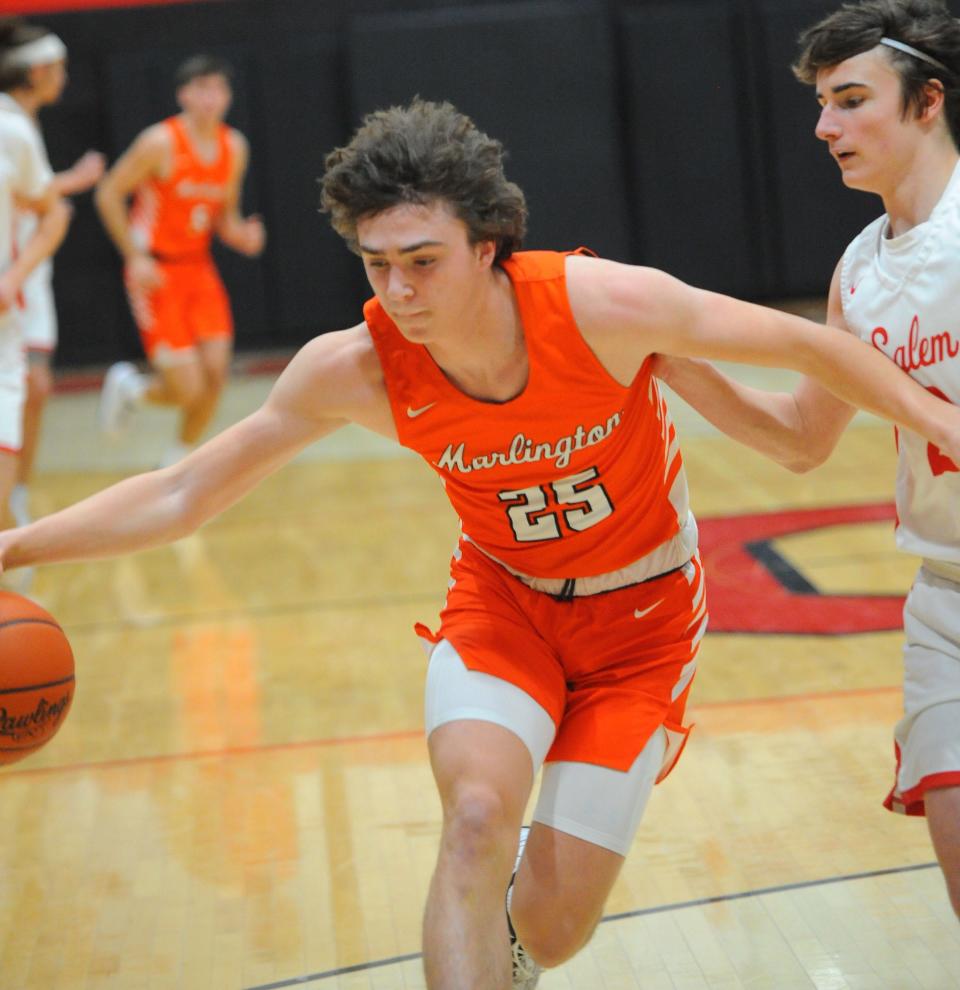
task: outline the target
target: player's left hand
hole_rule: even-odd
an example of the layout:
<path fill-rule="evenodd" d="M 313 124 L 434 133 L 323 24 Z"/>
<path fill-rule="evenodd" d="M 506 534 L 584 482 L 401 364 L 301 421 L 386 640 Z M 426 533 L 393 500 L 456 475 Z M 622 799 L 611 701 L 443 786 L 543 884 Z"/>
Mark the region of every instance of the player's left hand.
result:
<path fill-rule="evenodd" d="M 266 241 L 266 230 L 260 215 L 251 215 L 243 220 L 238 232 L 238 237 L 236 243 L 237 250 L 250 257 L 258 256 L 264 249 Z"/>

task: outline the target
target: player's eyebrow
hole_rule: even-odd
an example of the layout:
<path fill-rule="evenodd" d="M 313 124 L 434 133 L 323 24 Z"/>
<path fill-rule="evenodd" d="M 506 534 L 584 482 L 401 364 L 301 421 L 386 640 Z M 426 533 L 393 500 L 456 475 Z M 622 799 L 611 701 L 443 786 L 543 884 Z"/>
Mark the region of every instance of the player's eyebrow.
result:
<path fill-rule="evenodd" d="M 855 81 L 850 81 L 830 88 L 830 92 L 835 95 L 852 88 L 868 88 L 868 84 Z M 818 90 L 816 94 L 817 99 L 822 99 L 822 93 Z"/>
<path fill-rule="evenodd" d="M 399 249 L 399 254 L 406 254 L 415 252 L 425 247 L 436 246 L 442 246 L 444 242 L 437 240 L 424 240 Z M 387 253 L 383 250 L 377 247 L 358 244 L 360 251 L 366 254 L 370 254 L 377 255 Z"/>

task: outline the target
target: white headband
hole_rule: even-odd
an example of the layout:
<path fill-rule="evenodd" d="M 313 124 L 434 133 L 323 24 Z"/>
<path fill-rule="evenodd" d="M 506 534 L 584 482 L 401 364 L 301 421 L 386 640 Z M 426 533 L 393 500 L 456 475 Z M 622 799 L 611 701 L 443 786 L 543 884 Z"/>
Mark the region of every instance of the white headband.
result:
<path fill-rule="evenodd" d="M 879 43 L 888 47 L 893 48 L 912 56 L 941 70 L 949 73 L 951 70 L 943 63 L 931 56 L 901 41 L 885 37 L 882 37 Z"/>
<path fill-rule="evenodd" d="M 61 39 L 56 35 L 51 33 L 43 36 L 33 41 L 7 50 L 2 59 L 3 66 L 15 68 L 27 68 L 54 63 L 65 59 L 67 55 L 67 48 Z"/>

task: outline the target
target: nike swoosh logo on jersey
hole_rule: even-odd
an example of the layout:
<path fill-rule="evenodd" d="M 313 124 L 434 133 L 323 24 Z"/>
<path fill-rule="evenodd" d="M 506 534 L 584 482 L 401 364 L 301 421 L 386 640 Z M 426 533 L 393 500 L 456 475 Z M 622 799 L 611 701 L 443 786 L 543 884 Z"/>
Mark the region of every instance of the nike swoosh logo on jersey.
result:
<path fill-rule="evenodd" d="M 637 609 L 634 612 L 634 617 L 637 619 L 644 617 L 658 607 L 665 599 L 660 599 L 651 606 L 643 610 Z"/>
<path fill-rule="evenodd" d="M 433 402 L 416 409 L 408 406 L 407 411 L 408 418 L 415 418 L 426 412 L 434 406 L 437 402 Z"/>

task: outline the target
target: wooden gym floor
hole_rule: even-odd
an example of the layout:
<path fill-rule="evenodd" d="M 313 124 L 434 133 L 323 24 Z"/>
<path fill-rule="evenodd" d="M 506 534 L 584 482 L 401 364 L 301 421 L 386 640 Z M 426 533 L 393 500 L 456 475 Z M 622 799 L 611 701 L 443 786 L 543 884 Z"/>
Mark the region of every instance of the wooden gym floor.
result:
<path fill-rule="evenodd" d="M 33 594 L 61 620 L 77 653 L 78 687 L 72 712 L 58 737 L 36 756 L 0 772 L 0 982 L 5 990 L 280 990 L 386 990 L 422 988 L 419 921 L 441 826 L 421 732 L 424 655 L 410 628 L 415 620 L 435 621 L 457 525 L 430 470 L 360 432 L 345 431 L 305 455 L 203 531 L 177 545 L 117 561 L 50 567 L 37 574 Z M 706 561 L 717 628 L 705 640 L 690 711 L 697 727 L 676 772 L 656 792 L 595 939 L 579 957 L 542 978 L 543 989 L 943 990 L 960 986 L 960 928 L 949 907 L 923 822 L 889 814 L 880 807 L 892 776 L 891 728 L 899 712 L 900 637 L 888 619 L 842 635 L 829 633 L 841 615 L 858 625 L 871 604 L 907 591 L 915 563 L 895 553 L 888 518 L 894 459 L 891 429 L 859 416 L 826 466 L 807 476 L 793 476 L 723 439 L 675 401 L 695 508 L 712 545 Z M 95 393 L 77 392 L 54 398 L 33 497 L 36 514 L 45 514 L 154 461 L 172 426 L 162 412 L 143 417 L 136 439 L 105 449 L 95 434 Z M 757 535 L 802 598 L 769 599 L 769 587 L 741 577 L 742 547 Z M 270 379 L 256 376 L 235 379 L 220 417 L 221 426 L 260 402 Z M 826 631 L 810 633 L 800 605 L 838 595 L 854 596 L 842 609 L 825 609 Z M 768 522 L 800 509 L 805 523 L 767 539 Z M 770 385 L 790 384 L 789 375 L 742 373 Z M 711 519 L 733 516 L 732 536 Z M 834 507 L 851 507 L 852 518 L 831 516 Z"/>

